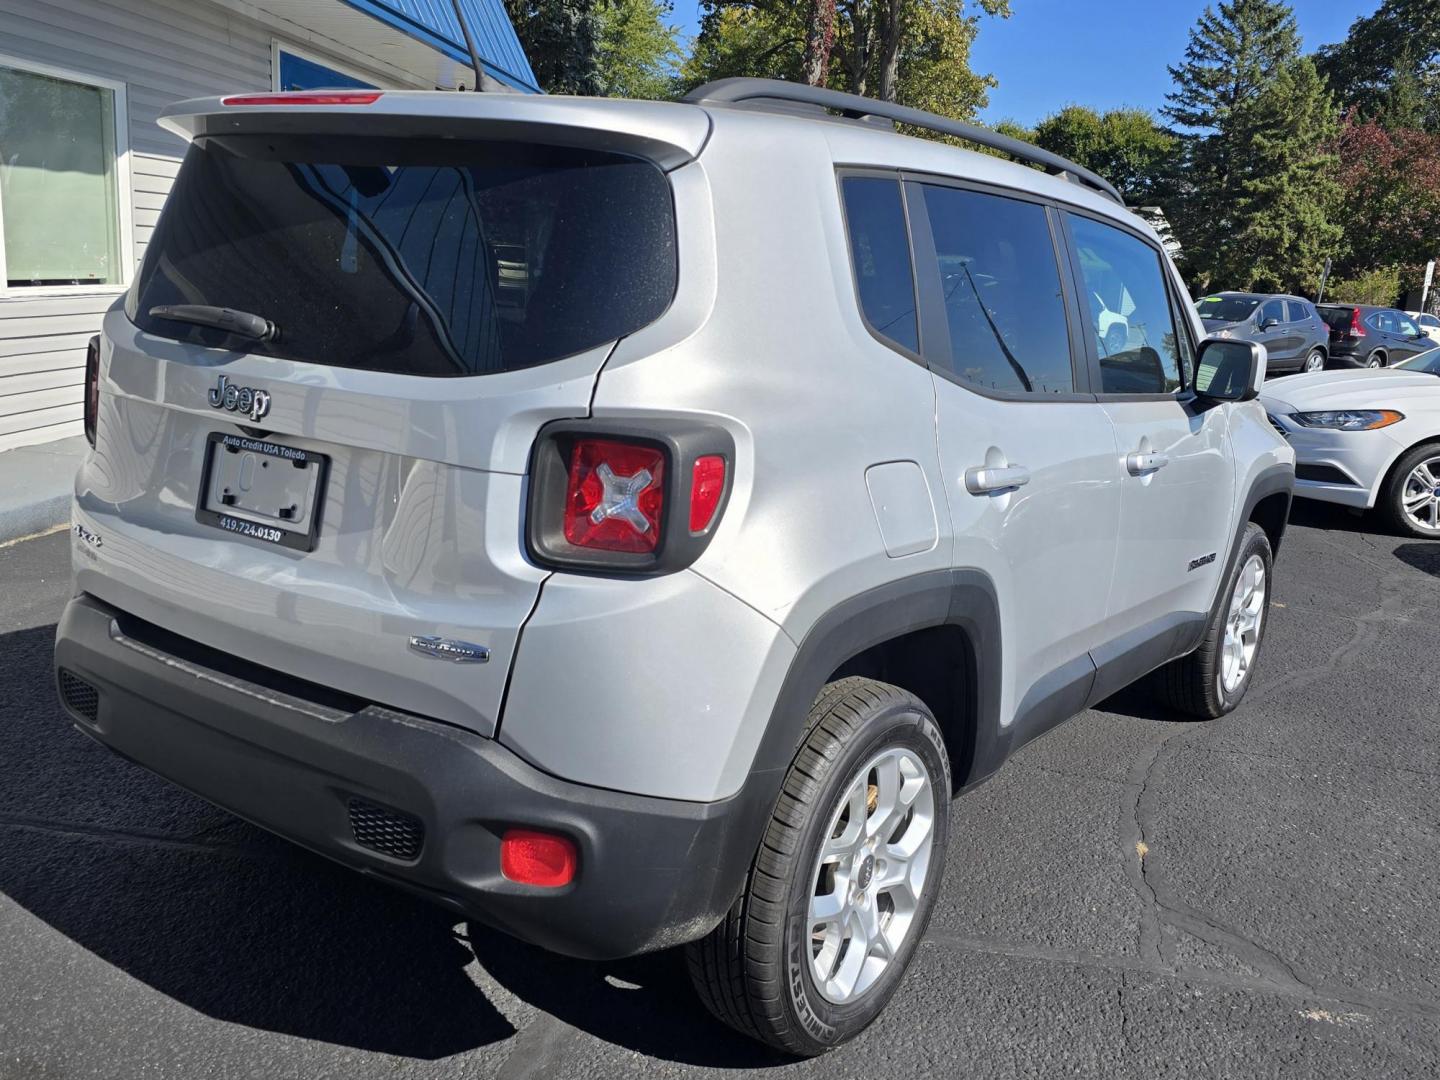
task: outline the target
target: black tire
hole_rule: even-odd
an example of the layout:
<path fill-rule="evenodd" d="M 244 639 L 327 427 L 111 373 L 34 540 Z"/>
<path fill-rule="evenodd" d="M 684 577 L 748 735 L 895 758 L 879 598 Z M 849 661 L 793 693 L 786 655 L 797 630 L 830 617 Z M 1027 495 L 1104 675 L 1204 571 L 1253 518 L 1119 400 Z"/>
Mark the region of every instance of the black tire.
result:
<path fill-rule="evenodd" d="M 1237 556 L 1222 582 L 1202 641 L 1194 651 L 1160 668 L 1153 677 L 1153 685 L 1164 702 L 1173 709 L 1201 719 L 1215 719 L 1232 711 L 1243 698 L 1262 650 L 1265 631 L 1268 626 L 1269 588 L 1273 578 L 1273 558 L 1267 535 L 1253 522 L 1246 526 Z M 1231 603 L 1240 574 L 1252 556 L 1258 556 L 1263 567 L 1265 594 L 1262 601 L 1253 659 L 1237 685 L 1227 692 L 1222 681 L 1222 652 Z"/>
<path fill-rule="evenodd" d="M 917 698 L 896 686 L 851 676 L 826 686 L 810 710 L 808 733 L 788 773 L 740 897 L 720 925 L 706 937 L 687 947 L 688 968 L 699 997 L 716 1017 L 736 1030 L 789 1054 L 815 1057 L 858 1035 L 879 1015 L 899 984 L 928 923 L 943 876 L 951 778 L 942 735 L 929 709 Z M 891 747 L 912 751 L 924 764 L 934 797 L 930 860 L 912 920 L 894 955 L 872 986 L 851 1002 L 836 1005 L 819 994 L 812 971 L 808 911 L 817 881 L 812 873 L 840 802 L 868 762 Z"/>
<path fill-rule="evenodd" d="M 1304 373 L 1310 373 L 1324 370 L 1326 363 L 1326 353 L 1321 349 L 1317 348 L 1310 351 L 1300 369 Z"/>
<path fill-rule="evenodd" d="M 1387 366 L 1387 358 L 1385 354 L 1377 351 L 1373 353 L 1367 358 L 1365 366 L 1372 369 L 1379 368 L 1383 368 Z"/>
<path fill-rule="evenodd" d="M 1400 457 L 1392 469 L 1382 489 L 1379 506 L 1389 526 L 1402 535 L 1432 540 L 1440 538 L 1440 529 L 1427 529 L 1410 520 L 1404 510 L 1403 499 L 1408 478 L 1417 465 L 1429 458 L 1440 456 L 1440 443 L 1428 443 L 1413 448 Z"/>

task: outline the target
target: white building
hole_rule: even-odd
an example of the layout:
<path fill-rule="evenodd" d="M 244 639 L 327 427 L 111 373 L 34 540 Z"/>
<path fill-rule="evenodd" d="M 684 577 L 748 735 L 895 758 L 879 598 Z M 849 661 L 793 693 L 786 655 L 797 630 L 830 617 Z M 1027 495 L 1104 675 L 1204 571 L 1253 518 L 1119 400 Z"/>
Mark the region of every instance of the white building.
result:
<path fill-rule="evenodd" d="M 183 142 L 156 125 L 159 111 L 176 100 L 229 92 L 361 85 L 405 89 L 450 89 L 475 83 L 452 0 L 0 0 L 0 451 L 81 433 L 84 350 L 103 313 L 128 286 L 185 150 Z M 487 76 L 520 90 L 535 90 L 535 79 L 499 0 L 461 0 Z"/>

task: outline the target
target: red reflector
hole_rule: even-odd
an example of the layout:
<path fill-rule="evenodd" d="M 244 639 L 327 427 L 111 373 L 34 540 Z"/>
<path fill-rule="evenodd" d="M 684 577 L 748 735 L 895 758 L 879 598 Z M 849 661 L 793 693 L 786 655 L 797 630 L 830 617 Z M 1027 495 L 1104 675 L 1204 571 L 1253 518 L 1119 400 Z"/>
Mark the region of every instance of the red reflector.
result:
<path fill-rule="evenodd" d="M 548 887 L 560 887 L 568 884 L 575 878 L 578 862 L 578 855 L 574 842 L 565 837 L 526 829 L 510 829 L 502 836 L 501 851 L 501 872 L 507 879 L 520 883 Z"/>
<path fill-rule="evenodd" d="M 665 455 L 655 447 L 605 439 L 578 439 L 571 448 L 563 529 L 566 541 L 578 547 L 641 554 L 654 552 L 659 545 L 665 486 Z"/>
<path fill-rule="evenodd" d="M 718 455 L 704 455 L 696 459 L 693 470 L 690 500 L 689 529 L 693 533 L 701 533 L 710 526 L 724 490 L 726 466 L 724 458 Z"/>
<path fill-rule="evenodd" d="M 96 443 L 96 428 L 98 412 L 98 380 L 100 339 L 97 335 L 90 338 L 87 347 L 85 370 L 85 392 L 83 412 L 83 429 L 86 439 L 93 448 Z"/>
<path fill-rule="evenodd" d="M 334 91 L 328 92 L 294 93 L 271 93 L 222 97 L 221 106 L 305 105 L 366 105 L 374 103 L 381 95 L 381 91 Z"/>

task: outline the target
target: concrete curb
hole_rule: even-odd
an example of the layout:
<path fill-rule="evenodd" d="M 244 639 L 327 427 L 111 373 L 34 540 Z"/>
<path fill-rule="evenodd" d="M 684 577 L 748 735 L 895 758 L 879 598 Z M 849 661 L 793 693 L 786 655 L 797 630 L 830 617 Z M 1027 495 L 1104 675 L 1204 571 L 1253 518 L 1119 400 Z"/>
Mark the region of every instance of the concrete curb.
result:
<path fill-rule="evenodd" d="M 83 435 L 54 442 L 0 452 L 0 544 L 53 529 L 69 520 L 75 472 L 86 448 Z"/>

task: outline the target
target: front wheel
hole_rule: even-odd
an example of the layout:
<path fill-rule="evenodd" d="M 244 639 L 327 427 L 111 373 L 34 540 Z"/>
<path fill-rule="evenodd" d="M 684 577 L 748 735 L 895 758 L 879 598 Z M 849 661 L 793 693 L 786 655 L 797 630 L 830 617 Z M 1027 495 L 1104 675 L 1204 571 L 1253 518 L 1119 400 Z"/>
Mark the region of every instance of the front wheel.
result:
<path fill-rule="evenodd" d="M 1204 638 L 1195 651 L 1166 665 L 1155 674 L 1161 697 L 1173 708 L 1202 719 L 1213 719 L 1232 711 L 1245 696 L 1262 644 L 1267 621 L 1273 557 L 1267 536 L 1254 522 L 1247 524 L 1234 565 L 1222 583 L 1222 592 L 1212 611 Z"/>
<path fill-rule="evenodd" d="M 814 1057 L 856 1036 L 878 1016 L 898 986 L 929 921 L 944 870 L 951 774 L 941 732 L 926 705 L 899 687 L 853 676 L 827 686 L 811 709 L 808 735 L 792 764 L 741 896 L 718 928 L 688 948 L 689 971 L 697 992 L 713 1014 L 737 1030 L 790 1054 Z"/>
<path fill-rule="evenodd" d="M 1383 506 L 1390 523 L 1403 534 L 1426 539 L 1440 539 L 1440 443 L 1416 447 L 1401 458 L 1392 472 L 1384 490 Z"/>
<path fill-rule="evenodd" d="M 1324 352 L 1319 349 L 1315 349 L 1310 352 L 1305 361 L 1303 367 L 1303 371 L 1307 373 L 1313 373 L 1325 370 L 1326 357 Z"/>

